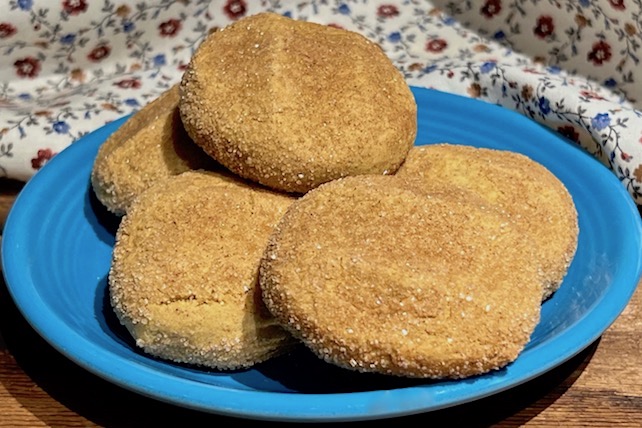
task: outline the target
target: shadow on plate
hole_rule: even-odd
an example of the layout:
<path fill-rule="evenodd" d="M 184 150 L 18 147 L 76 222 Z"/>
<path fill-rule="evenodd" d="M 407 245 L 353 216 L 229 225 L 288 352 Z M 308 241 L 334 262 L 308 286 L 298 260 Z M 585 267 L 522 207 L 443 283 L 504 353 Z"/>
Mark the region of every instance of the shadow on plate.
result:
<path fill-rule="evenodd" d="M 95 304 L 95 314 L 104 334 L 114 341 L 114 347 L 124 347 L 126 352 L 132 352 L 146 361 L 156 369 L 194 380 L 216 384 L 221 380 L 217 377 L 227 377 L 252 389 L 282 392 L 315 393 L 323 394 L 395 389 L 425 384 L 430 381 L 356 372 L 335 366 L 323 361 L 302 345 L 297 347 L 287 354 L 272 359 L 244 370 L 219 371 L 187 364 L 177 363 L 154 357 L 145 353 L 138 347 L 126 328 L 119 321 L 110 304 L 108 284 L 106 275 L 98 283 Z"/>
<path fill-rule="evenodd" d="M 85 190 L 84 203 L 84 216 L 95 232 L 97 237 L 103 242 L 109 245 L 114 245 L 115 235 L 122 217 L 117 216 L 109 211 L 97 198 L 92 188 L 90 180 Z"/>

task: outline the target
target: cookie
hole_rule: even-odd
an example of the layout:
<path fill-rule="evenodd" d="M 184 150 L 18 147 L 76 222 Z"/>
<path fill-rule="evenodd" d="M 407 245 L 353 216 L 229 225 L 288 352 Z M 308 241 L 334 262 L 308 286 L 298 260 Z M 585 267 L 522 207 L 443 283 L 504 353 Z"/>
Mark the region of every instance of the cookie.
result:
<path fill-rule="evenodd" d="M 576 251 L 579 231 L 576 208 L 571 196 L 563 183 L 543 165 L 522 154 L 510 151 L 451 144 L 437 144 L 413 147 L 409 153 L 405 162 L 395 175 L 401 178 L 419 183 L 424 189 L 438 189 L 445 185 L 459 186 L 476 194 L 489 205 L 497 206 L 510 215 L 512 219 L 522 225 L 526 239 L 536 248 L 535 256 L 539 262 L 541 279 L 543 286 L 543 300 L 551 296 L 560 286 Z"/>
<path fill-rule="evenodd" d="M 178 111 L 179 89 L 177 84 L 135 113 L 101 145 L 92 167 L 91 182 L 93 190 L 98 200 L 111 212 L 119 216 L 123 215 L 137 195 L 158 180 L 190 170 L 204 168 L 213 169 L 217 167 L 214 161 L 188 137 L 182 125 Z"/>
<path fill-rule="evenodd" d="M 414 190 L 394 176 L 364 176 L 339 179 L 319 186 L 293 203 L 275 229 L 261 262 L 259 281 L 266 307 L 292 334 L 327 362 L 352 370 L 418 378 L 463 378 L 501 368 L 515 360 L 530 338 L 540 316 L 541 285 L 532 258 L 531 247 L 518 226 L 499 211 L 448 193 L 429 194 Z"/>
<path fill-rule="evenodd" d="M 155 184 L 142 193 L 123 218 L 117 232 L 109 278 L 110 301 L 117 317 L 136 341 L 137 346 L 147 353 L 168 360 L 225 370 L 249 367 L 284 352 L 295 342 L 266 310 L 257 287 L 258 266 L 268 238 L 275 225 L 292 201 L 292 197 L 244 183 L 232 177 L 204 171 L 189 171 Z"/>
<path fill-rule="evenodd" d="M 242 177 L 281 191 L 304 193 L 320 184 L 340 177 L 361 174 L 388 174 L 396 171 L 414 142 L 417 128 L 416 105 L 413 95 L 403 77 L 378 45 L 354 32 L 309 22 L 299 21 L 271 13 L 261 13 L 240 20 L 208 36 L 195 52 L 184 73 L 181 83 L 180 114 L 187 131 L 193 140 L 221 164 Z"/>

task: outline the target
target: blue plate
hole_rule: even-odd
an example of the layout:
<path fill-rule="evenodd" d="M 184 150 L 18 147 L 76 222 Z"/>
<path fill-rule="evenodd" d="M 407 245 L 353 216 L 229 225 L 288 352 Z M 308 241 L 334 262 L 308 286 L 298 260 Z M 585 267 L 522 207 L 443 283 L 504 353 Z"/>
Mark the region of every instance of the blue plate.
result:
<path fill-rule="evenodd" d="M 203 411 L 255 419 L 293 421 L 339 421 L 376 419 L 431 411 L 475 400 L 516 386 L 555 367 L 587 347 L 606 330 L 626 306 L 640 278 L 642 254 L 640 217 L 630 195 L 607 168 L 575 145 L 521 115 L 493 105 L 432 90 L 413 88 L 419 109 L 418 144 L 445 142 L 508 149 L 526 154 L 550 169 L 568 187 L 578 209 L 580 230 L 578 252 L 559 291 L 543 304 L 541 321 L 524 351 L 513 364 L 500 371 L 460 381 L 425 381 L 355 373 L 323 363 L 304 349 L 246 370 L 230 372 L 209 371 L 150 358 L 138 350 L 113 315 L 106 296 L 106 284 L 116 223 L 101 210 L 90 189 L 89 176 L 98 147 L 125 119 L 118 120 L 90 134 L 57 155 L 27 183 L 10 212 L 3 237 L 2 258 L 7 285 L 18 307 L 34 328 L 59 351 L 84 368 L 116 384 L 156 399 Z"/>

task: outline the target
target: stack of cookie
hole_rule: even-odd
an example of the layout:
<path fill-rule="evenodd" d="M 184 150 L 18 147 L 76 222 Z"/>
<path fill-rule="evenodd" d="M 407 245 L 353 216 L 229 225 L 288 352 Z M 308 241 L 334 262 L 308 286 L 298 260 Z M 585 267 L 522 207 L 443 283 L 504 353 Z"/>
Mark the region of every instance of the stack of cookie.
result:
<path fill-rule="evenodd" d="M 99 200 L 121 220 L 117 233 L 109 279 L 110 300 L 117 316 L 145 352 L 164 359 L 218 369 L 242 369 L 270 359 L 302 343 L 325 361 L 353 370 L 422 378 L 463 378 L 501 368 L 518 357 L 539 320 L 541 302 L 559 287 L 577 246 L 577 218 L 572 200 L 565 188 L 548 170 L 520 154 L 446 144 L 413 148 L 417 128 L 415 100 L 405 80 L 379 47 L 356 33 L 265 13 L 248 17 L 208 36 L 194 55 L 179 84 L 134 115 L 101 146 L 92 171 L 92 185 Z"/>

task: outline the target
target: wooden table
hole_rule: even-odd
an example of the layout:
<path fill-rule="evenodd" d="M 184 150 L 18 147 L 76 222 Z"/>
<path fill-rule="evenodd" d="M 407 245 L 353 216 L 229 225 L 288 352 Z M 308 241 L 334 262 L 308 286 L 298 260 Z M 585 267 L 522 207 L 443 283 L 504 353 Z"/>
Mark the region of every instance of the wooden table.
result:
<path fill-rule="evenodd" d="M 642 427 L 642 291 L 638 289 L 625 311 L 597 342 L 566 363 L 532 381 L 506 392 L 453 408 L 412 416 L 388 422 L 416 422 L 426 427 L 445 426 L 482 426 L 621 427 Z M 236 426 L 257 425 L 255 422 L 203 413 L 155 401 L 120 388 L 85 371 L 54 350 L 32 329 L 21 315 L 8 294 L 6 286 L 0 279 L 0 426 L 21 427 L 154 426 L 217 426 L 224 421 Z M 0 179 L 0 232 L 10 207 L 21 187 L 20 183 Z M 372 423 L 360 422 L 355 425 L 368 425 Z M 265 422 L 262 426 L 276 424 Z"/>

